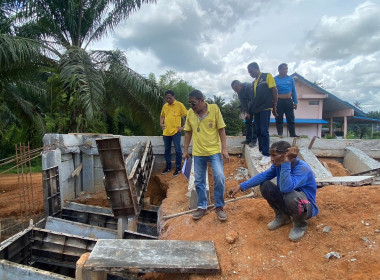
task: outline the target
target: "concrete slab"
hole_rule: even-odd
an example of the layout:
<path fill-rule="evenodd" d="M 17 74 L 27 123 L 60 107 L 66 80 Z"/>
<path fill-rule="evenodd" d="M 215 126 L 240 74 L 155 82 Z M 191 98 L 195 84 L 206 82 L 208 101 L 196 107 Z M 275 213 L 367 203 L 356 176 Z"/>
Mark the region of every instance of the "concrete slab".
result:
<path fill-rule="evenodd" d="M 374 181 L 375 177 L 373 176 L 345 176 L 341 177 L 321 178 L 316 178 L 317 184 L 317 186 L 335 185 L 352 186 L 358 186 L 371 184 Z"/>
<path fill-rule="evenodd" d="M 361 150 L 357 148 L 353 147 L 346 147 L 345 150 L 345 154 L 343 162 L 344 167 L 348 170 L 349 170 L 351 174 L 356 174 L 365 172 L 377 169 L 380 169 L 380 163 L 369 156 Z"/>
<path fill-rule="evenodd" d="M 327 170 L 317 158 L 312 151 L 305 147 L 301 147 L 300 150 L 298 157 L 302 160 L 306 162 L 311 168 L 316 179 L 317 178 L 329 178 L 333 177 L 333 176 L 329 170 Z"/>
<path fill-rule="evenodd" d="M 219 272 L 220 269 L 213 241 L 188 241 L 166 240 L 122 240 L 99 240 L 92 251 L 88 260 L 84 266 L 86 270 L 97 271 L 136 273 L 156 272 L 175 273 L 212 273 Z"/>

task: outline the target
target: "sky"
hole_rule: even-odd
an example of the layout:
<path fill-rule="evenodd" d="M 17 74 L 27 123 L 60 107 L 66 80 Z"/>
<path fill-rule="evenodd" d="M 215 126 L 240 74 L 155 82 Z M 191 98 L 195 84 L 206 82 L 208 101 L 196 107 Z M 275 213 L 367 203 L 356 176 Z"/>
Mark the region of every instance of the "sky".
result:
<path fill-rule="evenodd" d="M 246 68 L 249 63 L 258 62 L 261 71 L 277 75 L 277 68 L 280 63 L 288 63 L 289 75 L 296 72 L 311 82 L 320 82 L 327 91 L 352 104 L 357 101 L 364 112 L 380 111 L 380 1 L 328 0 L 164 0 L 158 0 L 156 4 L 144 4 L 123 23 L 108 37 L 92 45 L 90 49 L 119 49 L 125 51 L 128 58 L 129 67 L 140 74 L 147 75 L 152 72 L 158 77 L 171 70 L 193 87 L 202 91 L 207 97 L 218 96 L 228 100 L 233 96 L 231 81 L 237 79 L 243 82 L 252 82 L 252 78 L 248 75 Z"/>

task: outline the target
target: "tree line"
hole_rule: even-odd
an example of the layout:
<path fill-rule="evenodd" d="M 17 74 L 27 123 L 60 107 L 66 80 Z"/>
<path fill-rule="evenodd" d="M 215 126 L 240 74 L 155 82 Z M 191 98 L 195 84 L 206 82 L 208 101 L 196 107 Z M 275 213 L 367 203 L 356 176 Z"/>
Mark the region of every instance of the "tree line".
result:
<path fill-rule="evenodd" d="M 29 142 L 32 147 L 41 147 L 44 133 L 67 133 L 71 132 L 108 133 L 123 135 L 161 135 L 159 124 L 159 116 L 164 100 L 165 89 L 173 89 L 180 101 L 187 105 L 187 95 L 194 88 L 171 71 L 157 78 L 152 74 L 146 77 L 139 74 L 129 67 L 126 54 L 120 50 L 99 51 L 87 49 L 92 42 L 104 38 L 144 4 L 156 3 L 155 0 L 22 0 L 18 1 L 0 0 L 0 143 L 1 147 L 0 158 L 14 153 L 14 144 Z M 227 104 L 219 98 L 215 97 L 210 102 L 220 102 L 222 112 L 230 128 L 229 135 L 234 135 L 239 132 L 238 108 L 234 100 Z"/>

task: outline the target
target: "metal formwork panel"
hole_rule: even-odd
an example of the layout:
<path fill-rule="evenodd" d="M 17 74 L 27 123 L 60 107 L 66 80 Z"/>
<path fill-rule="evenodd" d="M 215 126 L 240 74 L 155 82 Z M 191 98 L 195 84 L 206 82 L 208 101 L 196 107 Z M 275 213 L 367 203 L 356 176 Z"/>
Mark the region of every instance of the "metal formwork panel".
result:
<path fill-rule="evenodd" d="M 108 197 L 110 198 L 111 206 L 113 213 L 116 218 L 123 217 L 134 217 L 137 212 L 135 205 L 137 202 L 132 200 L 135 199 L 132 195 L 130 186 L 128 180 L 120 138 L 108 138 L 104 139 L 97 139 L 96 142 L 103 169 L 105 176 L 105 186 Z"/>
<path fill-rule="evenodd" d="M 44 229 L 34 228 L 32 232 L 32 239 L 31 243 L 32 253 L 32 262 L 43 263 L 64 267 L 74 268 L 81 255 L 87 252 L 91 252 L 95 245 L 97 240 L 93 238 L 88 238 L 81 236 L 77 236 L 60 232 L 56 232 Z"/>
<path fill-rule="evenodd" d="M 56 166 L 42 171 L 43 179 L 43 187 L 44 201 L 45 217 L 50 216 L 60 216 L 61 210 L 61 198 L 58 167 Z"/>
<path fill-rule="evenodd" d="M 126 217 L 130 218 L 138 216 L 141 210 L 144 194 L 146 192 L 151 173 L 153 167 L 154 159 L 151 142 L 148 140 L 144 146 L 139 141 L 132 150 L 125 161 L 121 145 L 120 138 L 108 138 L 104 139 L 97 139 L 96 141 L 100 158 L 105 176 L 105 185 L 107 194 L 110 198 L 111 206 L 115 218 Z"/>

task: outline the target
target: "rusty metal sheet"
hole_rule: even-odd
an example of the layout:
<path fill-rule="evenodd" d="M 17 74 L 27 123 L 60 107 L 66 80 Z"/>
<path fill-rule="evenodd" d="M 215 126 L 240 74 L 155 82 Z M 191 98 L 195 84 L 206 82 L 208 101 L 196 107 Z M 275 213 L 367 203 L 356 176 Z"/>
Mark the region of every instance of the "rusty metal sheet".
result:
<path fill-rule="evenodd" d="M 212 273 L 219 272 L 220 269 L 213 241 L 188 241 L 166 240 L 129 240 L 119 239 L 117 240 L 99 240 L 92 251 L 85 265 L 85 270 L 98 271 L 132 273 L 160 272 L 169 273 Z"/>

